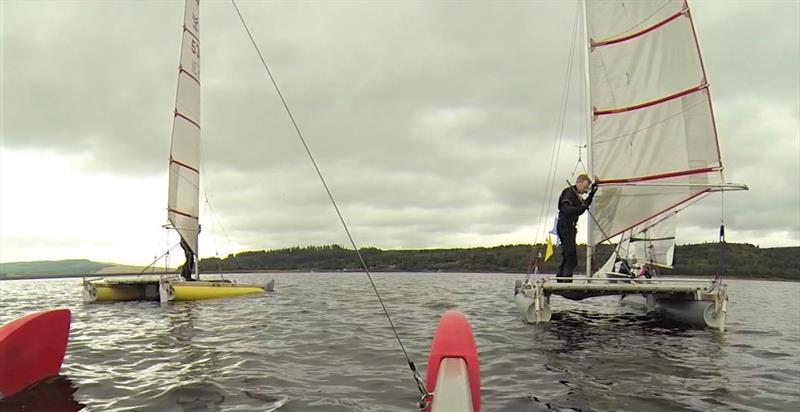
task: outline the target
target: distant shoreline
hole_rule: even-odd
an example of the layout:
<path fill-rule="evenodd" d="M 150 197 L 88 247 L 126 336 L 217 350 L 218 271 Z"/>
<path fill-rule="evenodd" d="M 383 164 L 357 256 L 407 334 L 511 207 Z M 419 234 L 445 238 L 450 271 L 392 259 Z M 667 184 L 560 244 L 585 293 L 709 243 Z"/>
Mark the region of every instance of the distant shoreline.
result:
<path fill-rule="evenodd" d="M 133 277 L 173 275 L 177 272 L 149 272 L 137 273 L 108 273 L 86 274 L 59 274 L 26 276 L 22 277 L 12 276 L 0 276 L 0 281 L 29 280 L 78 279 L 87 278 L 96 279 L 118 277 Z M 211 271 L 200 273 L 201 278 L 225 275 L 248 274 L 312 274 L 325 275 L 348 274 L 364 274 L 363 270 L 307 270 L 293 269 L 287 270 L 269 269 L 251 270 Z M 450 272 L 440 271 L 411 271 L 389 270 L 376 270 L 370 269 L 370 273 L 427 274 L 455 275 L 464 274 L 509 275 L 516 275 L 525 276 L 525 272 L 454 271 Z M 733 279 L 740 280 L 767 281 L 794 282 L 800 282 L 800 279 L 773 277 L 756 277 L 722 276 L 723 280 Z M 713 280 L 715 275 L 704 276 L 700 275 L 668 275 L 661 278 L 670 279 L 695 278 Z M 554 275 L 549 272 L 544 275 Z"/>
<path fill-rule="evenodd" d="M 527 273 L 532 252 L 544 253 L 544 245 L 517 244 L 473 248 L 385 250 L 373 247 L 362 247 L 360 251 L 370 270 L 379 273 L 477 273 L 522 274 Z M 723 272 L 725 278 L 738 279 L 800 281 L 800 247 L 761 248 L 755 245 L 739 243 L 706 243 L 676 246 L 672 270 L 660 270 L 662 276 L 713 278 L 714 273 Z M 361 272 L 361 263 L 353 250 L 337 245 L 323 245 L 270 250 L 246 251 L 229 255 L 223 258 L 213 257 L 201 259 L 198 264 L 200 273 L 234 274 L 239 273 L 338 273 Z M 95 277 L 138 276 L 145 267 L 96 262 L 85 259 L 0 263 L 0 279 L 66 278 L 71 277 Z M 608 259 L 614 251 L 614 245 L 602 244 L 595 248 L 594 262 L 597 267 Z M 545 262 L 539 262 L 539 273 L 556 273 L 560 260 L 557 256 Z M 176 273 L 180 268 L 166 269 L 157 265 L 147 269 L 159 274 Z M 585 245 L 578 245 L 579 262 L 584 262 L 586 251 Z"/>

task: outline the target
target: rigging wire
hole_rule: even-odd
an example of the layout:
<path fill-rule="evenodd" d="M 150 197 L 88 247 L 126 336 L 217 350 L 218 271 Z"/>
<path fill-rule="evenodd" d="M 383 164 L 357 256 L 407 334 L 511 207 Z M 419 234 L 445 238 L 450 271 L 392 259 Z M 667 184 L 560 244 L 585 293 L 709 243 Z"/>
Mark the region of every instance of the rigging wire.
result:
<path fill-rule="evenodd" d="M 212 218 L 211 223 L 211 228 L 214 239 L 215 251 L 218 257 L 218 249 L 216 239 L 216 232 L 214 229 L 214 225 L 216 224 L 222 232 L 223 236 L 224 236 L 229 248 L 231 247 L 233 243 L 230 238 L 219 216 L 216 212 L 213 206 L 210 202 L 209 192 L 207 182 L 203 183 L 205 188 L 204 192 L 205 204 Z"/>
<path fill-rule="evenodd" d="M 714 281 L 715 284 L 720 284 L 725 267 L 726 253 L 726 245 L 724 221 L 724 214 L 725 210 L 724 199 L 725 191 L 723 190 L 720 194 L 720 217 L 719 240 L 719 258 L 717 272 Z"/>
<path fill-rule="evenodd" d="M 350 242 L 356 253 L 362 267 L 390 325 L 396 339 L 414 376 L 414 380 L 424 399 L 428 398 L 430 395 L 425 388 L 424 382 L 418 372 L 414 363 L 410 358 L 381 296 L 372 278 L 367 265 L 354 239 L 329 186 L 322 173 L 298 124 L 283 94 L 280 89 L 274 76 L 237 5 L 235 0 L 230 0 L 256 52 L 269 79 L 279 98 L 308 157 L 312 164 L 321 183 L 325 190 Z"/>
<path fill-rule="evenodd" d="M 579 20 L 581 13 L 580 1 L 576 2 L 576 11 L 572 31 L 566 69 L 564 75 L 564 84 L 562 87 L 559 116 L 558 116 L 554 133 L 554 140 L 552 148 L 544 190 L 545 200 L 541 205 L 535 230 L 535 235 L 527 270 L 527 275 L 531 274 L 533 264 L 536 254 L 536 248 L 537 242 L 547 236 L 547 229 L 546 225 L 551 208 L 550 204 L 552 201 L 559 155 L 562 140 L 570 89 L 576 42 Z"/>
<path fill-rule="evenodd" d="M 140 274 L 144 274 L 146 271 L 152 267 L 162 258 L 169 256 L 170 252 L 180 245 L 180 242 L 174 245 L 161 255 L 156 257 L 153 261 L 144 268 L 141 270 Z"/>

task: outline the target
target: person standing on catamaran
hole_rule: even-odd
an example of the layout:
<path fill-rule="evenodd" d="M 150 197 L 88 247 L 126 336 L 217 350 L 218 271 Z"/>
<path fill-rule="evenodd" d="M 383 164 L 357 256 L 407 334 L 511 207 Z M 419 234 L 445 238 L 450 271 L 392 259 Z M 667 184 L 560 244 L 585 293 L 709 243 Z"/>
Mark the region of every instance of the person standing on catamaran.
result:
<path fill-rule="evenodd" d="M 185 258 L 186 260 L 184 264 L 181 268 L 181 276 L 187 281 L 193 281 L 192 275 L 194 272 L 195 261 L 195 257 L 194 253 L 188 243 L 182 238 L 180 244 L 184 252 Z"/>
<path fill-rule="evenodd" d="M 590 178 L 586 174 L 582 174 L 578 176 L 575 184 L 566 188 L 562 191 L 558 201 L 558 212 L 557 232 L 561 241 L 562 253 L 562 257 L 558 273 L 558 277 L 572 277 L 575 269 L 578 263 L 576 242 L 577 224 L 578 219 L 591 204 L 597 189 L 597 185 L 592 183 Z M 579 196 L 587 192 L 591 192 L 585 200 Z M 567 280 L 558 280 L 561 282 Z"/>

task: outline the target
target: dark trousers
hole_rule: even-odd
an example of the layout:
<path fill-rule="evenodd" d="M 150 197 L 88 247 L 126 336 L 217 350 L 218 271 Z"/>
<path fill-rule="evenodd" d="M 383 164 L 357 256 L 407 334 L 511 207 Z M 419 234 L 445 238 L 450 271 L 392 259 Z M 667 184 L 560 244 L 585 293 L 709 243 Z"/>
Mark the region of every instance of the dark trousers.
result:
<path fill-rule="evenodd" d="M 576 234 L 577 230 L 575 226 L 562 225 L 558 225 L 557 230 L 561 243 L 562 259 L 559 268 L 558 277 L 572 277 L 574 271 L 577 266 L 578 262 L 576 242 Z"/>

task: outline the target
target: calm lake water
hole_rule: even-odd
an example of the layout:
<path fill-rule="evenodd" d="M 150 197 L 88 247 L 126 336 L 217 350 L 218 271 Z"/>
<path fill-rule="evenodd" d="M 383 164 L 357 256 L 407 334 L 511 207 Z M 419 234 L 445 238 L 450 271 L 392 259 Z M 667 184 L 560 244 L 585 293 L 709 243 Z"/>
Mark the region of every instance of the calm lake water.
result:
<path fill-rule="evenodd" d="M 276 292 L 252 297 L 164 305 L 146 302 L 84 305 L 81 300 L 78 279 L 0 282 L 0 324 L 34 311 L 65 306 L 73 311 L 73 327 L 61 378 L 0 403 L 0 410 L 33 410 L 38 404 L 56 410 L 123 411 L 415 411 L 418 393 L 396 341 L 363 274 L 256 274 L 235 276 L 243 280 L 276 279 Z M 800 410 L 800 283 L 731 280 L 727 332 L 687 328 L 667 319 L 652 319 L 619 305 L 610 297 L 576 303 L 553 297 L 554 321 L 545 327 L 524 324 L 512 303 L 515 275 L 469 274 L 378 274 L 373 275 L 413 360 L 424 369 L 432 335 L 442 313 L 454 307 L 469 316 L 480 351 L 483 405 L 485 411 L 617 411 Z"/>

